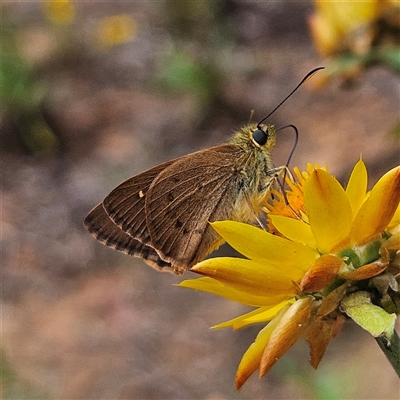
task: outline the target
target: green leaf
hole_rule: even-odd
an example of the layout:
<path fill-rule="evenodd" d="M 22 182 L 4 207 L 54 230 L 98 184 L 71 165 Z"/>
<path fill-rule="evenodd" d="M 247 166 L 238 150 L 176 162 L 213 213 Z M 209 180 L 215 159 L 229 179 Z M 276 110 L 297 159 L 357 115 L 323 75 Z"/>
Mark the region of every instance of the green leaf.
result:
<path fill-rule="evenodd" d="M 378 337 L 383 335 L 389 338 L 393 335 L 396 318 L 396 314 L 389 314 L 384 310 L 382 308 L 372 304 L 369 293 L 367 292 L 361 291 L 359 292 L 353 293 L 345 297 L 341 302 L 341 309 L 354 321 L 373 336 Z"/>

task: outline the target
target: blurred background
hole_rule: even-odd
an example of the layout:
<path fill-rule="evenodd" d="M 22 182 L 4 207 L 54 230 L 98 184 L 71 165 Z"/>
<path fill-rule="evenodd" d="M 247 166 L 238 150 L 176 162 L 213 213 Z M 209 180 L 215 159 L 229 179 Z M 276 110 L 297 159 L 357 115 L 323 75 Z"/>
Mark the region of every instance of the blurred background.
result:
<path fill-rule="evenodd" d="M 182 278 L 150 269 L 143 261 L 115 252 L 96 242 L 83 227 L 84 216 L 120 182 L 167 159 L 225 142 L 236 129 L 248 122 L 253 109 L 256 122 L 269 113 L 311 69 L 324 64 L 326 71 L 319 72 L 268 120 L 277 126 L 296 124 L 301 139 L 291 164 L 304 168 L 307 162 L 327 164 L 330 171 L 344 184 L 361 154 L 369 170 L 370 188 L 382 174 L 399 163 L 399 9 L 396 1 L 344 2 L 257 2 L 237 0 L 201 1 L 125 1 L 87 2 L 63 1 L 2 2 L 1 97 L 1 179 L 2 335 L 2 399 L 398 399 L 399 381 L 373 339 L 354 324 L 347 323 L 339 336 L 332 341 L 317 371 L 311 369 L 306 341 L 300 341 L 259 381 L 255 373 L 238 393 L 234 388 L 235 371 L 244 351 L 254 339 L 260 326 L 237 331 L 208 329 L 213 325 L 246 312 L 248 308 L 214 296 L 177 287 Z M 294 141 L 291 131 L 281 131 L 273 157 L 277 166 L 285 163 Z"/>

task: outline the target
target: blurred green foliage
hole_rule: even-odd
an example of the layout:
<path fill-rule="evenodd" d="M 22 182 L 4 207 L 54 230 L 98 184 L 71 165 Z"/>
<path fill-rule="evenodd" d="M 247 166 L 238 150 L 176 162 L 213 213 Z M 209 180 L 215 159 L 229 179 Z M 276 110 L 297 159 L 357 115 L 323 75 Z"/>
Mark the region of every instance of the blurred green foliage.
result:
<path fill-rule="evenodd" d="M 177 50 L 162 62 L 162 69 L 160 75 L 161 86 L 166 90 L 181 93 L 189 93 L 194 96 L 197 101 L 201 104 L 208 103 L 215 94 L 218 87 L 218 72 L 213 66 L 205 64 L 201 64 L 187 53 L 181 50 Z"/>
<path fill-rule="evenodd" d="M 56 137 L 44 120 L 41 109 L 41 104 L 45 94 L 46 89 L 43 83 L 38 80 L 34 69 L 22 56 L 19 50 L 16 39 L 16 28 L 4 17 L 1 22 L 2 48 L 1 46 L 0 93 L 1 112 L 0 116 L 2 126 L 7 121 L 11 128 L 11 134 L 15 134 L 28 151 L 32 153 L 53 150 L 57 147 L 58 141 Z"/>
<path fill-rule="evenodd" d="M 168 55 L 159 61 L 158 70 L 161 87 L 165 90 L 180 93 L 187 93 L 194 97 L 200 107 L 199 113 L 206 113 L 208 108 L 221 94 L 221 81 L 224 74 L 223 68 L 225 64 L 221 62 L 221 55 L 231 46 L 236 37 L 230 17 L 229 2 L 205 0 L 190 2 L 180 0 L 176 1 L 165 1 L 163 5 L 166 17 L 167 31 L 172 34 L 171 49 Z"/>
<path fill-rule="evenodd" d="M 1 399 L 6 400 L 34 400 L 39 399 L 43 400 L 49 398 L 42 393 L 39 393 L 36 389 L 32 389 L 29 384 L 21 379 L 11 367 L 7 360 L 2 351 L 1 350 L 0 357 L 0 371 L 1 383 L 0 390 Z"/>
<path fill-rule="evenodd" d="M 15 38 L 13 26 L 9 25 L 8 26 L 3 23 L 1 31 L 2 39 L 1 59 L 2 65 L 0 72 L 0 84 L 2 89 L 0 93 L 1 102 L 7 107 L 21 109 L 30 109 L 38 106 L 42 98 L 43 94 L 35 81 L 31 68 L 19 53 Z"/>

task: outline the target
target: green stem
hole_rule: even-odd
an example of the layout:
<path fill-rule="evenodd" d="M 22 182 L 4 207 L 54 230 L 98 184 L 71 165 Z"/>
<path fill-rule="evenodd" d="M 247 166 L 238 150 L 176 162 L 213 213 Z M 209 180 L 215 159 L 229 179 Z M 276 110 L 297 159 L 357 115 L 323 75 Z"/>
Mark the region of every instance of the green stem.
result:
<path fill-rule="evenodd" d="M 400 338 L 395 330 L 393 334 L 390 338 L 390 342 L 387 337 L 376 337 L 375 339 L 388 360 L 399 377 L 400 379 Z"/>

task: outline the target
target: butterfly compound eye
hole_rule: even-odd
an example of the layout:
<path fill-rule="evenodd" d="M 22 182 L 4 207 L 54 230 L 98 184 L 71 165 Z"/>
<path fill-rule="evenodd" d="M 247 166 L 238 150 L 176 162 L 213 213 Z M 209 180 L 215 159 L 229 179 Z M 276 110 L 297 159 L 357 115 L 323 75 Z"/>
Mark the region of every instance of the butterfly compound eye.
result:
<path fill-rule="evenodd" d="M 261 146 L 262 146 L 267 142 L 268 138 L 268 133 L 259 128 L 252 133 L 252 137 L 255 143 Z"/>

